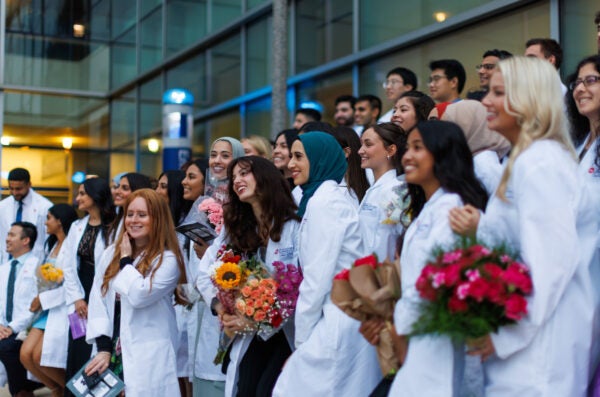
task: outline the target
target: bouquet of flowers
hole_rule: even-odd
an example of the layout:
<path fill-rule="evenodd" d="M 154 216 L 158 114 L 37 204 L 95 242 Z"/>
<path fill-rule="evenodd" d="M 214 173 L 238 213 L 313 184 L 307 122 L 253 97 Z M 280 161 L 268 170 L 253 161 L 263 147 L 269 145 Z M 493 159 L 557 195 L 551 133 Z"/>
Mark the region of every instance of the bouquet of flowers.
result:
<path fill-rule="evenodd" d="M 377 347 L 377 351 L 380 367 L 384 375 L 394 374 L 400 365 L 394 352 L 390 332 L 395 304 L 400 297 L 401 292 L 400 283 L 400 277 L 396 265 L 388 261 L 379 263 L 375 254 L 356 260 L 350 269 L 345 269 L 334 277 L 331 295 L 332 302 L 348 315 L 361 322 L 371 318 L 382 318 L 386 323 L 386 327 L 380 332 L 380 341 Z"/>
<path fill-rule="evenodd" d="M 258 274 L 251 274 L 245 284 L 241 289 L 240 294 L 236 301 L 236 308 L 253 326 L 248 330 L 257 330 L 265 332 L 271 332 L 294 314 L 299 291 L 299 286 L 302 280 L 302 274 L 297 266 L 277 261 L 272 264 L 275 270 L 273 275 L 269 277 Z"/>
<path fill-rule="evenodd" d="M 51 263 L 47 262 L 40 265 L 37 270 L 37 280 L 38 292 L 42 292 L 50 290 L 57 288 L 62 285 L 64 277 L 62 269 L 56 267 Z"/>
<path fill-rule="evenodd" d="M 222 229 L 223 223 L 223 211 L 222 204 L 214 199 L 209 197 L 202 201 L 199 205 L 199 210 L 206 213 L 209 221 L 214 228 L 218 235 Z"/>
<path fill-rule="evenodd" d="M 422 308 L 420 317 L 414 325 L 413 334 L 444 334 L 458 340 L 468 340 L 478 338 L 495 331 L 501 326 L 513 324 L 527 314 L 527 302 L 525 297 L 531 294 L 533 286 L 528 268 L 513 258 L 504 248 L 490 249 L 480 244 L 473 244 L 463 241 L 459 247 L 451 251 L 438 251 L 433 261 L 427 263 L 416 283 L 416 287 L 421 297 L 426 301 Z"/>
<path fill-rule="evenodd" d="M 218 259 L 213 266 L 211 279 L 217 290 L 216 296 L 227 314 L 239 313 L 246 319 L 247 331 L 271 332 L 294 314 L 298 293 L 298 289 L 302 279 L 302 275 L 299 269 L 290 263 L 286 265 L 281 262 L 273 262 L 274 272 L 271 276 L 264 264 L 254 256 L 249 258 L 234 252 L 229 246 L 222 246 L 217 255 Z M 215 364 L 221 363 L 228 344 L 233 336 L 222 333 L 219 350 L 215 359 Z"/>

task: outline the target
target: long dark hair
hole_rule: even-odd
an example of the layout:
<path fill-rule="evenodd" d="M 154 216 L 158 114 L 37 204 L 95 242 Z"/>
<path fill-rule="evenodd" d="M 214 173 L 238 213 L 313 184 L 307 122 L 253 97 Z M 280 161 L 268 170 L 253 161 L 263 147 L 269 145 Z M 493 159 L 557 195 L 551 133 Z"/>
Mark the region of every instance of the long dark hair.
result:
<path fill-rule="evenodd" d="M 565 98 L 571 130 L 571 136 L 574 146 L 577 147 L 582 144 L 590 131 L 591 126 L 588 118 L 580 114 L 578 110 L 573 96 L 574 90 L 569 88 Z M 580 70 L 582 67 L 588 64 L 592 64 L 596 71 L 600 73 L 600 55 L 593 55 L 585 58 L 579 62 L 574 73 L 568 78 L 568 83 L 569 85 L 576 80 Z M 600 145 L 596 145 L 596 150 L 594 164 L 598 167 L 600 167 Z M 600 131 L 595 131 L 597 138 L 600 137 Z"/>
<path fill-rule="evenodd" d="M 463 132 L 459 126 L 451 122 L 436 120 L 432 120 L 418 123 L 412 131 L 417 130 L 420 134 L 424 145 L 434 158 L 433 173 L 445 191 L 457 194 L 461 197 L 464 204 L 470 204 L 481 210 L 485 209 L 488 198 L 487 192 L 475 175 L 472 156 Z M 409 183 L 408 188 L 411 202 L 406 211 L 412 220 L 419 215 L 426 201 L 424 191 L 421 186 Z"/>
<path fill-rule="evenodd" d="M 95 204 L 98 208 L 100 213 L 102 229 L 102 235 L 105 245 L 108 245 L 109 239 L 109 234 L 111 234 L 114 223 L 116 216 L 115 208 L 112 201 L 112 194 L 108 182 L 102 178 L 91 178 L 84 181 L 82 184 L 87 195 L 91 197 Z"/>
<path fill-rule="evenodd" d="M 408 134 L 400 127 L 391 122 L 387 122 L 383 123 L 377 124 L 369 128 L 372 128 L 382 141 L 385 148 L 387 148 L 392 145 L 396 145 L 396 152 L 392 159 L 397 175 L 403 174 L 404 171 L 401 162 L 402 157 L 406 151 L 407 139 Z"/>
<path fill-rule="evenodd" d="M 167 179 L 167 191 L 169 207 L 175 226 L 177 226 L 190 210 L 193 203 L 191 200 L 185 200 L 183 197 L 183 186 L 181 183 L 185 176 L 185 172 L 178 170 L 170 170 L 164 172 L 159 176 L 159 180 L 165 175 Z"/>
<path fill-rule="evenodd" d="M 301 220 L 296 214 L 297 207 L 291 195 L 289 185 L 281 173 L 270 161 L 258 156 L 247 156 L 235 159 L 229 164 L 227 172 L 228 180 L 228 190 L 230 201 L 224 205 L 224 224 L 230 244 L 235 248 L 243 252 L 254 252 L 260 247 L 266 245 L 268 237 L 274 241 L 279 241 L 285 222 L 292 219 Z M 262 219 L 256 219 L 251 204 L 240 201 L 234 190 L 233 170 L 236 165 L 252 173 L 256 182 L 256 188 L 255 193 L 262 209 Z"/>
<path fill-rule="evenodd" d="M 407 98 L 412 104 L 415 110 L 416 118 L 418 122 L 428 120 L 430 112 L 435 106 L 435 102 L 431 97 L 424 93 L 420 91 L 413 90 L 413 91 L 404 92 L 398 99 L 403 98 Z"/>
<path fill-rule="evenodd" d="M 143 174 L 134 172 L 130 172 L 122 176 L 120 179 L 127 178 L 131 192 L 132 193 L 140 189 L 146 188 L 151 189 L 152 187 L 152 182 L 151 178 Z M 120 223 L 124 215 L 124 210 L 120 210 L 114 219 L 113 224 L 111 227 L 111 236 L 113 240 L 117 237 L 116 233 Z"/>
<path fill-rule="evenodd" d="M 49 208 L 48 212 L 54 217 L 59 220 L 63 231 L 65 235 L 67 235 L 73 222 L 78 219 L 77 213 L 72 205 L 66 204 L 60 203 L 62 204 L 57 204 Z M 57 237 L 54 235 L 49 235 L 45 242 L 45 246 L 48 253 L 50 253 L 57 241 Z"/>
<path fill-rule="evenodd" d="M 352 128 L 344 126 L 338 126 L 329 132 L 337 141 L 343 149 L 349 148 L 350 152 L 347 159 L 348 168 L 346 174 L 346 180 L 349 189 L 351 189 L 356 195 L 359 202 L 361 202 L 370 185 L 366 177 L 365 171 L 361 166 L 361 161 L 358 152 L 361 146 L 360 140 L 357 134 Z"/>

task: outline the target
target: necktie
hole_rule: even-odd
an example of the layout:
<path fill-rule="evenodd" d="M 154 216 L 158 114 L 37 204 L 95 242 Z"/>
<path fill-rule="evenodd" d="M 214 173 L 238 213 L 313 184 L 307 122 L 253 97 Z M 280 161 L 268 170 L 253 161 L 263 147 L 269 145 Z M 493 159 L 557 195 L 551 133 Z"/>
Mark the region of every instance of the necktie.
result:
<path fill-rule="evenodd" d="M 6 318 L 8 324 L 12 321 L 13 309 L 13 300 L 17 266 L 19 262 L 16 260 L 11 261 L 11 267 L 8 279 L 7 292 Z"/>
<path fill-rule="evenodd" d="M 22 220 L 23 205 L 23 201 L 21 199 L 19 202 L 19 206 L 16 215 L 16 222 L 21 222 Z"/>

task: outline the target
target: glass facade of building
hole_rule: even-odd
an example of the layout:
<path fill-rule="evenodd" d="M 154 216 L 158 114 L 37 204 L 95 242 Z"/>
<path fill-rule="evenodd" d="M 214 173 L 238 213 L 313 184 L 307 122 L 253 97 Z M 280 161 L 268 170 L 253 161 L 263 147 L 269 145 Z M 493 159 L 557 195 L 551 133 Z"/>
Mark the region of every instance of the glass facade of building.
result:
<path fill-rule="evenodd" d="M 253 134 L 271 136 L 272 25 L 272 0 L 40 0 L 22 1 L 0 0 L 0 107 L 2 186 L 6 186 L 6 173 L 16 166 L 25 166 L 31 170 L 34 186 L 58 200 L 67 200 L 72 189 L 71 174 L 76 171 L 108 177 L 119 172 L 136 170 L 156 177 L 162 170 L 162 153 L 149 150 L 148 141 L 161 138 L 161 100 L 164 90 L 183 87 L 195 95 L 193 149 L 195 155 L 204 154 L 214 138 L 227 135 L 237 137 Z M 364 0 L 289 0 L 288 5 L 288 108 L 291 118 L 294 110 L 302 101 L 317 101 L 323 106 L 325 120 L 332 121 L 334 99 L 341 94 L 374 94 L 382 97 L 384 112 L 391 108 L 380 85 L 389 69 L 402 65 L 417 72 L 420 90 L 427 91 L 428 61 L 451 57 L 461 61 L 469 74 L 465 90 L 479 86 L 475 68 L 485 50 L 498 48 L 521 54 L 526 40 L 533 37 L 559 38 L 566 54 L 561 73 L 564 78 L 584 55 L 596 53 L 594 15 L 599 8 L 595 0 L 466 0 L 458 2 L 435 0 L 404 1 Z"/>

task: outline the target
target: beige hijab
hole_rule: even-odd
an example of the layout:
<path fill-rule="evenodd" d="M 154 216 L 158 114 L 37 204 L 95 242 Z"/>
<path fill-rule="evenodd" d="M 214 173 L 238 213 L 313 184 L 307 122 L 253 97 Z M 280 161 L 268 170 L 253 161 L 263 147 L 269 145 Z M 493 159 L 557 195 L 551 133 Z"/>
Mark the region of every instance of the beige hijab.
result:
<path fill-rule="evenodd" d="M 465 99 L 449 105 L 442 117 L 442 120 L 450 121 L 459 125 L 464 132 L 469 148 L 474 156 L 486 150 L 495 151 L 500 159 L 506 155 L 510 149 L 510 143 L 501 135 L 488 129 L 486 120 L 487 112 L 485 106 L 478 101 Z"/>

